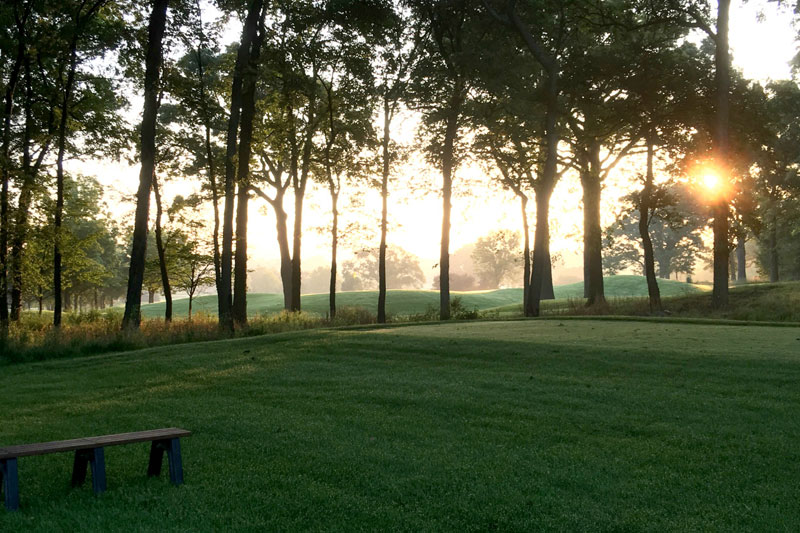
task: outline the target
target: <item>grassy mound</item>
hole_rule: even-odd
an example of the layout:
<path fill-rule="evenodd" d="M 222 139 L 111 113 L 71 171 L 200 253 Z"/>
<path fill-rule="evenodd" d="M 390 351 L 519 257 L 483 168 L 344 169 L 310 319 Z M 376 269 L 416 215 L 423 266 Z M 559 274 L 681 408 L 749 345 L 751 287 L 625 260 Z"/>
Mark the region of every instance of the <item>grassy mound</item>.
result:
<path fill-rule="evenodd" d="M 421 290 L 389 290 L 387 297 L 387 312 L 392 315 L 409 315 L 423 313 L 430 307 L 439 308 L 439 291 Z M 522 289 L 500 289 L 491 291 L 451 292 L 452 297 L 461 297 L 463 306 L 483 310 L 519 304 L 522 299 Z M 605 288 L 608 298 L 639 297 L 647 295 L 646 281 L 642 276 L 619 275 L 605 278 Z M 282 295 L 274 294 L 252 293 L 247 296 L 248 310 L 251 315 L 276 313 L 283 309 Z M 362 307 L 369 310 L 376 310 L 378 291 L 337 292 L 337 305 L 343 307 Z M 302 309 L 308 312 L 325 315 L 329 308 L 329 294 L 311 294 L 302 296 Z M 696 286 L 671 280 L 659 280 L 659 284 L 665 296 L 701 292 Z M 193 302 L 193 312 L 216 314 L 217 308 L 217 295 L 200 296 Z M 583 282 L 555 287 L 556 299 L 581 298 L 583 294 Z M 152 318 L 161 317 L 164 313 L 164 302 L 142 305 L 143 316 Z M 188 299 L 178 299 L 173 302 L 173 312 L 175 317 L 185 317 L 188 313 Z"/>
<path fill-rule="evenodd" d="M 72 456 L 65 454 L 20 459 L 22 507 L 19 513 L 0 512 L 1 531 L 225 530 L 567 530 L 796 530 L 800 527 L 797 405 L 800 401 L 800 336 L 794 328 L 783 328 L 573 320 L 448 323 L 364 331 L 315 331 L 145 350 L 118 355 L 24 364 L 3 368 L 0 379 L 5 417 L 0 445 L 110 433 L 176 425 L 195 432 L 183 444 L 186 484 L 176 490 L 167 480 L 146 478 L 147 444 L 107 449 L 108 492 L 96 498 L 89 487 L 69 489 Z"/>
<path fill-rule="evenodd" d="M 604 276 L 604 289 L 607 298 L 646 297 L 648 294 L 646 280 L 643 276 L 629 275 Z M 702 293 L 704 290 L 695 285 L 672 280 L 657 279 L 661 294 L 665 297 Z M 582 281 L 572 284 L 555 287 L 555 295 L 557 299 L 572 298 L 583 298 L 584 285 Z"/>
<path fill-rule="evenodd" d="M 731 287 L 729 294 L 729 304 L 726 309 L 712 309 L 710 293 L 702 294 L 693 294 L 665 299 L 664 306 L 673 316 L 728 319 L 732 320 L 790 322 L 800 322 L 800 282 L 771 283 L 763 283 L 742 285 Z M 612 303 L 612 310 L 615 314 L 630 315 L 645 314 L 648 310 L 647 301 L 639 299 Z"/>

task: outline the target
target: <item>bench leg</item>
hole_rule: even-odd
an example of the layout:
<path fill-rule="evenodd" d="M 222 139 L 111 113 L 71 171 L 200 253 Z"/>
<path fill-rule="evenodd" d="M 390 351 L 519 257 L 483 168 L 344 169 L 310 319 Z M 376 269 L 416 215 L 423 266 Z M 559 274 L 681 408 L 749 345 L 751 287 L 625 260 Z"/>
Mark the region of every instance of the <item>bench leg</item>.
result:
<path fill-rule="evenodd" d="M 183 483 L 183 475 L 180 442 L 178 438 L 169 439 L 153 441 L 151 445 L 150 456 L 148 468 L 148 476 L 152 477 L 161 475 L 164 452 L 166 452 L 168 457 L 170 480 L 175 485 L 179 485 Z"/>
<path fill-rule="evenodd" d="M 91 450 L 90 462 L 92 473 L 92 479 L 93 489 L 96 494 L 105 492 L 107 487 L 106 482 L 106 477 L 104 451 L 104 448 L 101 447 Z"/>
<path fill-rule="evenodd" d="M 94 492 L 99 494 L 106 491 L 106 479 L 104 453 L 104 448 L 100 447 L 92 449 L 76 451 L 74 460 L 72 480 L 72 486 L 76 487 L 80 486 L 85 482 L 87 473 L 87 468 L 90 464 L 92 473 L 92 484 Z"/>
<path fill-rule="evenodd" d="M 181 485 L 183 482 L 183 474 L 180 444 L 179 438 L 170 439 L 167 451 L 169 463 L 169 467 L 170 479 L 173 485 Z"/>
<path fill-rule="evenodd" d="M 150 477 L 156 477 L 160 475 L 162 469 L 163 457 L 165 450 L 165 441 L 158 440 L 152 442 L 151 445 L 149 460 L 147 475 Z"/>
<path fill-rule="evenodd" d="M 74 457 L 72 478 L 71 481 L 71 487 L 77 487 L 82 486 L 86 479 L 89 460 L 86 450 L 77 450 Z"/>
<path fill-rule="evenodd" d="M 19 490 L 18 479 L 17 458 L 11 458 L 0 461 L 0 481 L 2 481 L 2 487 L 5 497 L 5 506 L 10 511 L 18 510 L 19 506 Z"/>

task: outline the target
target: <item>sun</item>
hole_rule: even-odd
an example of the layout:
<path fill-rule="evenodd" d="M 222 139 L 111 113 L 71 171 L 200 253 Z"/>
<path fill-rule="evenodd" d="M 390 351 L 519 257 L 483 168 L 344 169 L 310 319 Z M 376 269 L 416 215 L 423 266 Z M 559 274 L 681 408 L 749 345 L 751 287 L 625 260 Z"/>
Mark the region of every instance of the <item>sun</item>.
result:
<path fill-rule="evenodd" d="M 720 187 L 721 183 L 721 180 L 718 174 L 714 172 L 708 171 L 702 175 L 701 179 L 703 185 L 708 191 L 713 192 L 717 191 Z"/>

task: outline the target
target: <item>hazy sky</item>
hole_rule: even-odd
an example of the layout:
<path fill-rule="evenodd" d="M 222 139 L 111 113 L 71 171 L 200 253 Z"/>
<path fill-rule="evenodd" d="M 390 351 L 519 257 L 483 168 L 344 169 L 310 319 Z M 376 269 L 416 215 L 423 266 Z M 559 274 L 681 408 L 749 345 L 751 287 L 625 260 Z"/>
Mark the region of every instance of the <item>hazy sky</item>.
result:
<path fill-rule="evenodd" d="M 790 13 L 764 1 L 734 2 L 731 9 L 730 33 L 734 66 L 742 70 L 746 77 L 760 80 L 789 78 L 791 73 L 788 63 L 796 53 L 795 36 Z M 414 193 L 408 189 L 407 182 L 425 180 L 438 187 L 437 171 L 414 161 L 397 177 L 390 203 L 390 245 L 399 245 L 423 259 L 423 269 L 430 280 L 436 272 L 432 267 L 438 261 L 441 226 L 441 201 L 436 193 Z M 490 185 L 491 180 L 474 164 L 458 169 L 452 215 L 451 253 L 494 229 L 521 229 L 520 206 L 512 194 Z M 552 251 L 563 255 L 563 261 L 553 266 L 556 283 L 578 281 L 582 273 L 580 260 L 582 215 L 580 204 L 580 187 L 576 177 L 567 175 L 559 184 L 552 199 L 553 239 Z M 326 192 L 312 186 L 307 198 L 304 219 L 303 261 L 306 269 L 328 263 L 330 250 L 329 236 L 316 230 L 328 225 L 330 217 L 329 197 Z M 73 162 L 68 166 L 76 171 L 97 176 L 107 189 L 107 198 L 115 212 L 122 216 L 133 209 L 132 205 L 120 201 L 121 196 L 133 197 L 138 183 L 138 168 L 111 161 Z M 251 201 L 248 245 L 252 268 L 274 268 L 278 257 L 273 214 L 259 198 Z M 616 201 L 625 191 L 630 173 L 636 171 L 636 160 L 619 167 L 606 184 L 603 201 L 604 225 L 613 221 Z M 374 230 L 365 239 L 350 245 L 353 250 L 377 246 L 379 211 L 379 194 L 372 192 L 363 197 L 357 214 L 362 224 Z M 191 192 L 193 185 L 177 183 L 165 187 L 165 197 Z M 348 210 L 349 199 L 344 190 L 340 208 L 345 223 L 355 220 L 355 209 Z M 412 138 L 414 117 L 408 117 L 398 128 L 400 137 Z M 235 36 L 238 29 L 232 28 L 226 35 Z M 140 107 L 141 98 L 134 98 L 134 105 Z M 471 189 L 480 190 L 478 195 L 468 194 Z M 534 211 L 529 210 L 529 219 L 533 221 Z M 142 110 L 133 108 L 134 115 Z M 292 202 L 287 198 L 287 210 Z"/>

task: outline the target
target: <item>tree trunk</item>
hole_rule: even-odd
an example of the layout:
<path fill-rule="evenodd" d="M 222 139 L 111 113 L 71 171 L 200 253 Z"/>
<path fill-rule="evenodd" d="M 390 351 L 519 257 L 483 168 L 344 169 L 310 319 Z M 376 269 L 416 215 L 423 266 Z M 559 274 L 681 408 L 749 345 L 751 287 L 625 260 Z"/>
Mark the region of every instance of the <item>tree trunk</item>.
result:
<path fill-rule="evenodd" d="M 295 189 L 294 198 L 294 208 L 295 212 L 293 230 L 293 239 L 291 269 L 291 294 L 290 311 L 301 311 L 301 256 L 300 258 L 302 239 L 302 218 L 303 200 L 305 189 L 304 183 L 300 188 Z"/>
<path fill-rule="evenodd" d="M 730 179 L 730 171 L 728 159 L 729 131 L 730 53 L 729 55 L 728 26 L 730 0 L 719 0 L 715 49 L 715 74 L 717 94 L 716 124 L 714 142 L 718 165 L 722 167 L 726 184 Z M 712 301 L 714 308 L 722 308 L 728 305 L 728 207 L 727 200 L 720 198 L 714 208 L 714 219 L 713 224 L 714 240 L 713 259 L 714 257 Z"/>
<path fill-rule="evenodd" d="M 244 182 L 238 185 L 236 215 L 236 247 L 234 260 L 232 316 L 236 328 L 247 325 L 247 306 L 246 302 L 247 280 L 247 238 L 248 206 L 249 200 L 248 187 Z"/>
<path fill-rule="evenodd" d="M 302 235 L 302 220 L 304 196 L 310 170 L 314 129 L 309 126 L 304 141 L 302 160 L 302 166 L 299 177 L 293 177 L 294 201 L 294 216 L 292 262 L 291 301 L 291 311 L 301 311 L 301 257 Z M 313 111 L 316 100 L 312 96 L 309 104 L 308 123 L 313 124 L 315 120 Z M 293 176 L 298 176 L 296 167 L 293 171 Z M 313 78 L 317 77 L 315 72 Z"/>
<path fill-rule="evenodd" d="M 523 282 L 523 309 L 528 300 L 531 271 L 529 227 L 527 213 L 527 206 L 528 198 L 523 194 L 519 194 L 521 204 L 521 208 L 523 227 L 523 239 L 524 243 L 523 250 L 523 261 L 524 265 Z"/>
<path fill-rule="evenodd" d="M 739 236 L 737 240 L 737 246 L 736 250 L 737 258 L 737 281 L 738 281 L 743 283 L 747 281 L 746 266 L 746 256 L 745 239 L 743 236 Z"/>
<path fill-rule="evenodd" d="M 60 327 L 62 316 L 61 290 L 62 286 L 62 256 L 60 243 L 64 201 L 64 171 L 63 164 L 66 147 L 66 130 L 67 120 L 74 82 L 77 63 L 77 28 L 76 34 L 71 43 L 69 70 L 61 110 L 58 138 L 58 147 L 56 181 L 56 207 L 54 217 L 54 256 L 53 267 L 54 308 L 53 321 L 54 327 Z"/>
<path fill-rule="evenodd" d="M 2 150 L 0 157 L 0 165 L 2 165 L 2 186 L 0 190 L 0 341 L 4 340 L 7 331 L 9 315 L 8 310 L 8 270 L 7 257 L 9 237 L 9 185 L 12 165 L 10 157 L 11 126 L 14 104 L 14 96 L 21 70 L 26 47 L 25 26 L 30 6 L 17 25 L 18 31 L 17 55 L 10 69 L 9 78 L 5 88 L 3 115 Z"/>
<path fill-rule="evenodd" d="M 542 299 L 542 290 L 549 266 L 549 203 L 552 190 L 542 186 L 537 189 L 535 198 L 537 207 L 536 212 L 536 224 L 534 238 L 534 246 L 532 272 L 529 288 L 529 298 L 526 304 L 526 316 L 536 317 L 540 316 L 540 303 Z"/>
<path fill-rule="evenodd" d="M 549 243 L 546 258 L 545 269 L 543 273 L 542 285 L 540 297 L 540 300 L 551 300 L 555 299 L 552 272 L 552 261 L 549 249 Z M 549 237 L 549 229 L 548 231 L 548 239 Z"/>
<path fill-rule="evenodd" d="M 600 144 L 594 141 L 587 149 L 588 172 L 581 172 L 581 179 L 583 190 L 584 220 L 584 285 L 587 296 L 587 306 L 605 304 L 602 265 L 601 197 L 600 156 Z"/>
<path fill-rule="evenodd" d="M 226 141 L 225 174 L 224 188 L 225 192 L 221 262 L 221 282 L 218 294 L 218 315 L 220 328 L 231 333 L 234 331 L 233 306 L 231 287 L 233 274 L 232 269 L 233 244 L 234 206 L 236 178 L 236 162 L 239 127 L 243 102 L 243 80 L 250 61 L 250 49 L 256 37 L 263 4 L 263 0 L 252 0 L 248 10 L 236 59 L 232 84 L 230 113 Z"/>
<path fill-rule="evenodd" d="M 440 320 L 448 320 L 450 316 L 449 258 L 449 246 L 451 222 L 451 203 L 453 174 L 455 163 L 455 143 L 458 131 L 458 121 L 461 110 L 462 98 L 462 83 L 459 79 L 456 84 L 451 101 L 448 115 L 442 152 L 442 186 L 443 202 L 441 244 L 440 251 Z"/>
<path fill-rule="evenodd" d="M 331 185 L 332 218 L 331 245 L 330 286 L 329 287 L 329 305 L 330 319 L 333 320 L 336 315 L 336 293 L 337 271 L 338 232 L 338 191 L 337 193 Z"/>
<path fill-rule="evenodd" d="M 390 173 L 390 138 L 391 112 L 388 100 L 384 100 L 383 111 L 384 115 L 382 149 L 382 164 L 381 196 L 382 204 L 378 270 L 379 286 L 377 318 L 377 322 L 381 324 L 386 323 L 386 297 L 387 293 L 386 270 L 387 233 L 388 221 L 388 184 Z"/>
<path fill-rule="evenodd" d="M 156 149 L 155 145 L 157 114 L 159 103 L 159 80 L 162 56 L 162 41 L 166 25 L 168 0 L 154 0 L 148 31 L 148 43 L 144 89 L 144 109 L 141 130 L 141 162 L 131 257 L 125 308 L 122 325 L 124 330 L 134 330 L 139 328 L 141 317 L 141 295 L 144 276 L 148 226 L 150 192 L 154 173 Z"/>
<path fill-rule="evenodd" d="M 205 83 L 201 49 L 197 47 L 196 52 L 198 67 L 198 80 L 200 95 L 200 109 L 204 126 L 205 134 L 205 141 L 206 163 L 211 194 L 214 217 L 213 233 L 212 238 L 214 271 L 215 275 L 215 285 L 218 295 L 220 291 L 221 279 L 221 273 L 220 269 L 221 265 L 219 236 L 220 230 L 219 194 L 215 170 L 213 151 L 211 141 L 211 122 L 208 111 L 205 92 Z"/>
<path fill-rule="evenodd" d="M 279 187 L 276 190 L 276 196 L 275 201 L 271 203 L 276 216 L 276 222 L 277 238 L 281 261 L 280 272 L 283 290 L 284 306 L 284 310 L 291 310 L 291 304 L 292 262 L 288 239 L 287 221 L 288 217 L 283 207 L 284 190 Z"/>
<path fill-rule="evenodd" d="M 22 181 L 19 192 L 17 212 L 11 246 L 10 264 L 11 284 L 11 308 L 10 319 L 17 322 L 21 316 L 22 304 L 21 298 L 23 281 L 22 266 L 24 247 L 27 237 L 27 228 L 35 177 L 30 147 L 32 141 L 33 113 L 32 109 L 34 96 L 32 86 L 30 66 L 30 59 L 26 56 L 24 60 L 25 84 L 24 112 L 25 116 L 25 123 L 23 137 L 23 160 L 21 173 Z"/>
<path fill-rule="evenodd" d="M 155 301 L 155 291 L 153 290 L 148 290 L 148 302 L 149 304 L 153 304 Z"/>
<path fill-rule="evenodd" d="M 525 315 L 535 317 L 540 316 L 540 306 L 543 284 L 547 271 L 551 271 L 551 261 L 549 247 L 549 204 L 552 193 L 558 178 L 558 154 L 559 134 L 557 128 L 557 122 L 559 113 L 558 94 L 558 78 L 559 68 L 555 62 L 547 68 L 548 74 L 546 87 L 545 140 L 546 155 L 544 165 L 535 194 L 537 210 L 536 217 L 536 226 L 534 238 L 534 249 L 529 298 L 525 306 Z"/>
<path fill-rule="evenodd" d="M 192 319 L 193 299 L 193 294 L 189 294 L 188 311 L 188 320 L 190 323 Z"/>
<path fill-rule="evenodd" d="M 57 193 L 54 220 L 54 252 L 53 267 L 54 307 L 53 322 L 55 328 L 60 327 L 62 316 L 61 290 L 62 286 L 62 256 L 60 241 L 64 202 L 64 173 L 63 164 L 66 147 L 66 128 L 74 85 L 77 66 L 77 45 L 83 26 L 93 15 L 106 0 L 98 0 L 90 9 L 87 15 L 87 19 L 81 20 L 82 5 L 74 20 L 75 26 L 74 33 L 70 42 L 70 56 L 68 72 L 61 109 L 58 134 L 58 145 L 56 187 Z"/>
<path fill-rule="evenodd" d="M 729 273 L 731 282 L 736 282 L 736 274 L 737 270 L 736 259 L 735 254 L 730 253 L 730 250 L 728 256 Z"/>
<path fill-rule="evenodd" d="M 649 234 L 650 210 L 654 177 L 653 169 L 654 143 L 651 132 L 647 139 L 647 168 L 644 186 L 640 196 L 639 209 L 639 231 L 642 242 L 645 275 L 648 289 L 650 311 L 658 313 L 663 310 L 660 294 L 655 272 L 655 262 L 652 241 Z"/>
<path fill-rule="evenodd" d="M 170 323 L 172 319 L 173 310 L 171 289 L 167 267 L 166 254 L 162 232 L 161 219 L 163 214 L 161 196 L 156 173 L 154 171 L 152 185 L 156 203 L 155 236 L 160 272 L 165 300 L 165 322 Z"/>
<path fill-rule="evenodd" d="M 769 230 L 769 247 L 770 269 L 770 282 L 773 283 L 780 281 L 779 268 L 778 240 L 777 229 L 777 216 L 773 216 L 773 220 Z"/>
<path fill-rule="evenodd" d="M 264 36 L 261 31 L 257 31 L 253 39 L 251 50 L 247 64 L 247 69 L 243 76 L 241 126 L 238 156 L 238 200 L 236 218 L 236 242 L 234 284 L 234 294 L 232 310 L 233 320 L 237 326 L 245 326 L 247 322 L 247 304 L 246 300 L 247 286 L 247 236 L 251 149 L 256 96 L 256 85 L 259 68 L 260 51 Z M 259 27 L 263 22 L 265 11 L 260 6 L 259 19 Z"/>

